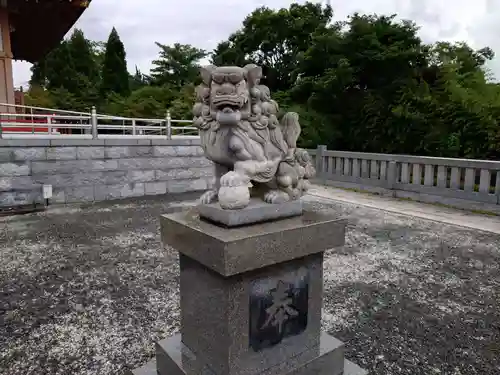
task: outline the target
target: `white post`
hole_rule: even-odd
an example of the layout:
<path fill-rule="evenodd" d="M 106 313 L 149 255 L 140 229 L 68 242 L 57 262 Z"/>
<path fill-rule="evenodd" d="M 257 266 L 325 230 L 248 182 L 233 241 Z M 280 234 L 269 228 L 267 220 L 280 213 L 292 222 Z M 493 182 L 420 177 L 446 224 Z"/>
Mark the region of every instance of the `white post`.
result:
<path fill-rule="evenodd" d="M 172 139 L 171 119 L 170 111 L 168 110 L 167 110 L 166 118 L 167 132 L 167 139 Z"/>
<path fill-rule="evenodd" d="M 132 119 L 132 135 L 135 136 L 136 134 L 136 120 L 134 119 Z"/>
<path fill-rule="evenodd" d="M 92 133 L 92 137 L 93 139 L 97 139 L 98 137 L 98 131 L 97 124 L 98 126 L 97 120 L 97 116 L 96 107 L 94 106 L 92 106 L 91 113 L 91 117 Z"/>
<path fill-rule="evenodd" d="M 48 116 L 47 119 L 48 135 L 52 135 L 52 116 Z"/>

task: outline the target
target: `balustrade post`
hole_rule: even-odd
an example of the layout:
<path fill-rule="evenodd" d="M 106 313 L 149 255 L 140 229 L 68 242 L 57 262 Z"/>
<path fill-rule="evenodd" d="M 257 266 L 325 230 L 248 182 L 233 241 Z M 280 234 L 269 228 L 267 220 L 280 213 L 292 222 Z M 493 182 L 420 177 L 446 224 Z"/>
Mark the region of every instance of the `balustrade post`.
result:
<path fill-rule="evenodd" d="M 136 119 L 132 119 L 132 135 L 135 136 L 136 134 Z"/>
<path fill-rule="evenodd" d="M 317 146 L 316 155 L 316 178 L 324 182 L 325 176 L 325 153 L 327 150 L 327 146 L 325 145 L 319 145 Z"/>
<path fill-rule="evenodd" d="M 167 135 L 167 139 L 170 140 L 172 139 L 172 134 L 171 121 L 171 117 L 170 112 L 171 111 L 167 110 L 166 117 Z"/>
<path fill-rule="evenodd" d="M 389 161 L 387 164 L 387 183 L 386 188 L 392 190 L 393 190 L 397 181 L 397 163 L 394 161 Z"/>
<path fill-rule="evenodd" d="M 91 128 L 92 133 L 92 137 L 93 139 L 97 139 L 98 137 L 98 131 L 97 124 L 98 126 L 96 107 L 94 106 L 92 106 L 91 113 L 91 122 L 92 130 Z"/>
<path fill-rule="evenodd" d="M 497 204 L 500 205 L 500 169 L 496 171 L 496 178 L 495 193 L 497 196 Z"/>

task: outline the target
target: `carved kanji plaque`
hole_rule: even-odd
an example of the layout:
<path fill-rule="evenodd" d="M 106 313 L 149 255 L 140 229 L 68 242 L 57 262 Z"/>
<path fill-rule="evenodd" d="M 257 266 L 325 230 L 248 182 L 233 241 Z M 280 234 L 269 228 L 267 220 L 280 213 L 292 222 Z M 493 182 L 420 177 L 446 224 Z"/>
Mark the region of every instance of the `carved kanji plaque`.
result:
<path fill-rule="evenodd" d="M 299 334 L 305 330 L 307 326 L 309 290 L 309 271 L 305 266 L 276 278 L 264 278 L 253 281 L 251 285 L 250 298 L 250 330 L 249 335 L 251 348 L 256 351 L 278 344 L 286 337 Z"/>

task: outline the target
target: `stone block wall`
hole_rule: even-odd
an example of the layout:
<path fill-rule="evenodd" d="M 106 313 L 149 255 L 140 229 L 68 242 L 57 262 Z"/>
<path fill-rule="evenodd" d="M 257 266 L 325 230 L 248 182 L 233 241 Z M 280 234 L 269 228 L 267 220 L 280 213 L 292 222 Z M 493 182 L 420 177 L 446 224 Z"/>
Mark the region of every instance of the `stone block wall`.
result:
<path fill-rule="evenodd" d="M 43 201 L 42 184 L 52 185 L 53 191 L 52 203 L 68 203 L 100 201 L 130 197 L 205 190 L 213 184 L 212 164 L 203 155 L 199 140 L 193 139 L 164 140 L 123 139 L 87 140 L 63 139 L 51 140 L 35 139 L 25 140 L 0 140 L 0 206 L 11 206 Z"/>

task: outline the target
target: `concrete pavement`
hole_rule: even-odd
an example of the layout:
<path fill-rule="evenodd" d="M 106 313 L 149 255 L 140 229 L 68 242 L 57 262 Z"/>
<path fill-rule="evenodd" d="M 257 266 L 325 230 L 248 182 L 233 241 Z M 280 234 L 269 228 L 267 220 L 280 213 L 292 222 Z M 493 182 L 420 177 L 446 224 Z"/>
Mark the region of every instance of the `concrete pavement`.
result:
<path fill-rule="evenodd" d="M 330 187 L 314 185 L 309 193 L 311 197 L 306 199 L 324 199 L 353 204 L 411 216 L 459 226 L 493 233 L 500 234 L 500 217 L 474 213 L 468 211 L 422 203 L 381 196 L 373 194 L 357 192 Z"/>

